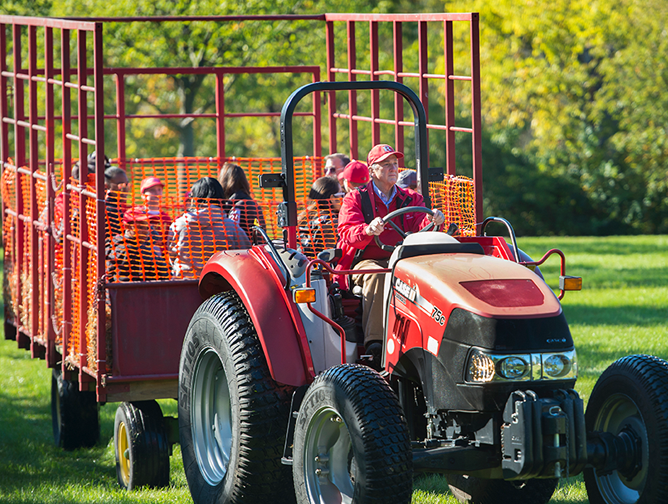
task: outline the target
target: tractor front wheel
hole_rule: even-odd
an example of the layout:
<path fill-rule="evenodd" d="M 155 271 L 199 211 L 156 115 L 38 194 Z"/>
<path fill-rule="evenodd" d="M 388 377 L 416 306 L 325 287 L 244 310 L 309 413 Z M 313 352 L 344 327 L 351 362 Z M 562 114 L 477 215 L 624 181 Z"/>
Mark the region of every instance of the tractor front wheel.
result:
<path fill-rule="evenodd" d="M 622 469 L 599 473 L 595 468 L 584 469 L 584 477 L 589 499 L 592 504 L 603 504 L 668 503 L 668 362 L 654 356 L 642 355 L 633 355 L 618 360 L 606 369 L 597 382 L 589 400 L 585 416 L 587 431 L 605 432 L 633 439 L 638 448 L 637 460 Z"/>
<path fill-rule="evenodd" d="M 238 295 L 232 291 L 212 296 L 202 304 L 192 318 L 183 343 L 179 369 L 179 428 L 184 469 L 192 497 L 196 504 L 232 503 L 293 502 L 294 498 L 288 467 L 281 464 L 290 406 L 291 388 L 277 384 L 271 377 L 261 345 L 251 320 Z"/>
<path fill-rule="evenodd" d="M 301 404 L 295 428 L 293 456 L 293 476 L 297 500 L 300 504 L 311 503 L 325 504 L 346 503 L 366 504 L 370 503 L 397 504 L 410 502 L 412 494 L 412 454 L 406 423 L 396 396 L 385 380 L 377 373 L 363 365 L 340 365 L 325 371 L 310 385 Z"/>

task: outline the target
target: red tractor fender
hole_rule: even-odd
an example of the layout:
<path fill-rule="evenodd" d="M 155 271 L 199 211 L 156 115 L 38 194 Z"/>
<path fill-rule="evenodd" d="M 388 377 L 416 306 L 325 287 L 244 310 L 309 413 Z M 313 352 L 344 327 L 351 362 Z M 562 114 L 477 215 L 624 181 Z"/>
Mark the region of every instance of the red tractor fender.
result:
<path fill-rule="evenodd" d="M 272 378 L 279 383 L 297 387 L 311 382 L 315 375 L 312 361 L 304 329 L 299 315 L 292 311 L 273 262 L 265 258 L 262 250 L 244 250 L 224 251 L 214 254 L 207 263 L 200 276 L 199 292 L 203 299 L 207 299 L 216 293 L 233 290 L 239 295 L 251 318 L 262 346 Z"/>

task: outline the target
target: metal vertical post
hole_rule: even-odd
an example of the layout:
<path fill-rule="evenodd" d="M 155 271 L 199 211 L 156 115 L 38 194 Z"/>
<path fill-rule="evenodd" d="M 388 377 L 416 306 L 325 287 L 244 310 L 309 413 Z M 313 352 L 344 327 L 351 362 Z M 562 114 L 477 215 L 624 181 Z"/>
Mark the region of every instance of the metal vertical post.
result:
<path fill-rule="evenodd" d="M 349 132 L 350 154 L 353 159 L 358 159 L 359 155 L 358 151 L 357 122 L 354 118 L 357 114 L 357 104 L 356 97 L 357 95 L 355 90 L 348 90 L 349 110 Z M 355 21 L 347 21 L 348 51 L 348 81 L 356 81 L 356 76 L 353 72 L 353 69 L 356 68 L 356 46 L 355 25 Z"/>
<path fill-rule="evenodd" d="M 220 72 L 216 72 L 215 76 L 216 82 L 216 90 L 215 99 L 216 111 L 217 145 L 217 155 L 219 160 L 223 160 L 226 156 L 225 141 L 225 112 L 224 89 L 224 74 Z"/>
<path fill-rule="evenodd" d="M 55 346 L 56 335 L 53 327 L 54 305 L 54 292 L 53 275 L 55 267 L 55 246 L 51 226 L 53 219 L 53 208 L 55 192 L 53 187 L 55 154 L 54 115 L 54 86 L 53 79 L 54 75 L 53 32 L 52 27 L 46 27 L 44 35 L 45 65 L 45 107 L 46 149 L 45 155 L 46 165 L 46 219 L 47 231 L 44 235 L 46 246 L 46 263 L 44 267 L 45 283 L 46 287 L 44 313 L 46 336 L 46 361 L 48 366 L 52 368 L 56 365 L 57 354 Z"/>
<path fill-rule="evenodd" d="M 448 175 L 452 176 L 456 175 L 455 131 L 452 129 L 455 124 L 454 82 L 453 77 L 454 73 L 453 52 L 453 26 L 452 21 L 444 21 L 444 50 L 445 72 L 445 115 L 446 137 L 446 170 Z"/>
<path fill-rule="evenodd" d="M 378 30 L 378 22 L 370 21 L 369 24 L 370 50 L 370 69 L 371 73 L 370 80 L 374 81 L 378 80 L 379 61 Z M 381 143 L 380 132 L 380 124 L 376 120 L 380 118 L 379 90 L 371 90 L 371 109 L 372 131 L 372 139 L 371 146 Z"/>
<path fill-rule="evenodd" d="M 61 91 L 62 111 L 63 174 L 63 206 L 62 210 L 63 228 L 62 238 L 63 254 L 63 277 L 62 282 L 63 294 L 61 327 L 62 333 L 63 348 L 62 371 L 65 376 L 68 368 L 66 359 L 69 354 L 72 324 L 72 249 L 71 242 L 66 238 L 71 234 L 70 209 L 72 192 L 68 189 L 71 179 L 71 166 L 72 162 L 70 134 L 72 130 L 71 125 L 71 91 L 67 85 L 70 80 L 70 30 L 64 28 L 61 33 L 61 77 L 62 87 Z"/>
<path fill-rule="evenodd" d="M 403 83 L 403 78 L 400 74 L 403 70 L 403 47 L 402 26 L 401 22 L 393 21 L 393 38 L 394 42 L 393 46 L 394 68 L 394 80 L 399 83 Z M 394 97 L 395 107 L 395 149 L 400 152 L 404 152 L 404 128 L 399 124 L 404 118 L 404 106 L 403 97 L 395 93 Z"/>
<path fill-rule="evenodd" d="M 82 244 L 89 241 L 86 211 L 86 201 L 87 197 L 79 192 L 79 223 L 78 227 L 79 235 L 78 251 L 79 255 L 79 275 L 77 288 L 79 292 L 79 334 L 75 336 L 79 337 L 79 369 L 87 368 L 87 357 L 86 328 L 88 317 L 87 313 L 88 269 L 89 249 Z M 83 87 L 87 87 L 87 79 L 86 42 L 87 34 L 85 30 L 79 29 L 77 33 L 77 81 L 79 157 L 79 172 L 80 178 L 79 183 L 80 187 L 85 187 L 88 178 L 87 161 L 87 145 L 84 141 L 88 135 L 87 92 Z M 81 391 L 87 390 L 87 375 L 81 371 L 79 375 L 79 387 Z M 104 163 L 103 152 L 96 152 L 96 161 Z M 103 144 L 103 139 L 99 139 L 96 148 Z"/>
<path fill-rule="evenodd" d="M 98 22 L 94 26 L 93 39 L 93 69 L 94 91 L 94 121 L 97 163 L 96 178 L 96 222 L 97 254 L 96 261 L 97 297 L 95 301 L 96 319 L 96 349 L 96 391 L 99 399 L 100 390 L 103 382 L 102 378 L 106 373 L 106 314 L 105 307 L 104 274 L 106 269 L 105 260 L 106 219 L 105 184 L 104 164 L 105 160 L 104 108 L 103 51 L 103 24 Z M 84 284 L 88 293 L 88 284 Z"/>
<path fill-rule="evenodd" d="M 321 108 L 321 92 L 315 92 L 313 98 L 313 154 L 316 158 L 320 156 L 322 147 L 321 131 L 322 127 Z M 320 73 L 318 69 L 313 75 L 312 82 L 320 82 Z"/>
<path fill-rule="evenodd" d="M 483 210 L 483 188 L 482 163 L 481 109 L 480 71 L 479 38 L 479 16 L 476 12 L 471 15 L 470 29 L 471 57 L 471 90 L 472 98 L 471 102 L 472 122 L 473 177 L 475 192 L 475 213 L 476 223 L 482 222 Z M 479 233 L 481 224 L 475 224 Z"/>
<path fill-rule="evenodd" d="M 116 101 L 117 129 L 117 137 L 119 165 L 123 170 L 127 170 L 126 149 L 126 128 L 125 105 L 125 73 L 120 72 L 115 75 L 116 83 L 115 82 L 117 97 Z"/>
<path fill-rule="evenodd" d="M 7 70 L 7 46 L 6 25 L 0 22 L 0 163 L 6 162 L 9 155 L 9 145 L 8 124 L 1 119 L 8 117 L 8 99 L 7 101 L 8 90 L 7 77 L 4 75 Z M 3 201 L 3 212 L 2 219 L 4 219 L 4 208 L 7 204 Z M 2 165 L 0 168 L 4 168 Z"/>
<path fill-rule="evenodd" d="M 23 80 L 18 78 L 22 66 L 21 35 L 21 25 L 13 24 L 13 41 L 14 88 L 14 163 L 17 168 L 25 166 L 25 136 L 24 127 L 19 124 L 24 122 L 25 118 L 24 103 L 24 89 Z M 19 217 L 23 215 L 24 209 L 22 191 L 22 178 L 17 169 L 15 176 L 16 212 L 17 216 L 16 223 L 16 245 L 15 268 L 23 267 L 24 256 L 25 222 Z M 18 275 L 14 286 L 17 310 L 15 314 L 17 318 L 16 322 L 17 326 L 16 340 L 21 348 L 25 344 L 21 335 L 21 319 L 20 314 L 22 299 L 21 279 Z"/>
<path fill-rule="evenodd" d="M 30 186 L 30 218 L 28 225 L 30 240 L 30 282 L 31 286 L 30 301 L 30 314 L 29 329 L 31 358 L 39 357 L 39 348 L 36 339 L 39 333 L 39 303 L 41 293 L 39 273 L 39 262 L 38 231 L 36 225 L 39 217 L 37 203 L 37 191 L 35 174 L 39 171 L 39 163 L 38 132 L 35 127 L 38 123 L 37 80 L 37 57 L 36 26 L 28 26 L 28 71 L 29 127 L 28 131 L 29 145 L 29 163 L 30 177 L 28 182 Z"/>
<path fill-rule="evenodd" d="M 336 120 L 334 116 L 336 112 L 336 92 L 331 90 L 328 94 L 328 118 L 329 140 L 329 153 L 337 152 L 337 141 Z M 333 82 L 337 79 L 333 69 L 335 66 L 334 36 L 334 26 L 333 21 L 326 21 L 326 40 L 327 62 L 327 77 L 328 81 Z M 316 175 L 318 177 L 322 176 L 322 167 L 318 166 Z"/>
<path fill-rule="evenodd" d="M 426 116 L 426 121 L 428 124 L 429 120 L 428 79 L 425 75 L 428 74 L 428 42 L 427 21 L 418 21 L 418 36 L 419 58 L 419 89 L 420 99 L 424 107 Z M 424 140 L 427 146 L 427 162 L 429 166 L 429 130 L 427 130 L 427 135 Z"/>

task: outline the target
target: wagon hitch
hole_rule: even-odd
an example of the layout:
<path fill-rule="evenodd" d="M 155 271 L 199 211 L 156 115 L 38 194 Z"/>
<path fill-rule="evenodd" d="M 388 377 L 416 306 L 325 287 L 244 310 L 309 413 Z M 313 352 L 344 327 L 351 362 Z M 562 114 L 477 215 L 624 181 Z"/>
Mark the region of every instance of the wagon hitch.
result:
<path fill-rule="evenodd" d="M 599 475 L 610 473 L 615 470 L 628 479 L 632 479 L 642 468 L 642 457 L 641 440 L 630 427 L 626 427 L 617 435 L 607 432 L 591 432 L 587 434 L 587 454 L 588 464 L 594 467 Z"/>

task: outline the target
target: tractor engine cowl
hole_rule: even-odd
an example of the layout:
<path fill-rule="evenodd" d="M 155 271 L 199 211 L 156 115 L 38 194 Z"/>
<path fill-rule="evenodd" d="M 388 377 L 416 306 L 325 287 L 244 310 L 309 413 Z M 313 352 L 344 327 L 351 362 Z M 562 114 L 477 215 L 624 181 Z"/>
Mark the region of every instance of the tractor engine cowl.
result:
<path fill-rule="evenodd" d="M 435 410 L 482 411 L 502 411 L 511 391 L 530 386 L 539 393 L 573 387 L 577 376 L 577 362 L 571 334 L 557 298 L 543 280 L 527 268 L 512 262 L 476 254 L 441 254 L 413 257 L 399 261 L 395 266 L 389 302 L 388 316 L 387 363 L 392 373 L 420 380 L 428 405 Z"/>

